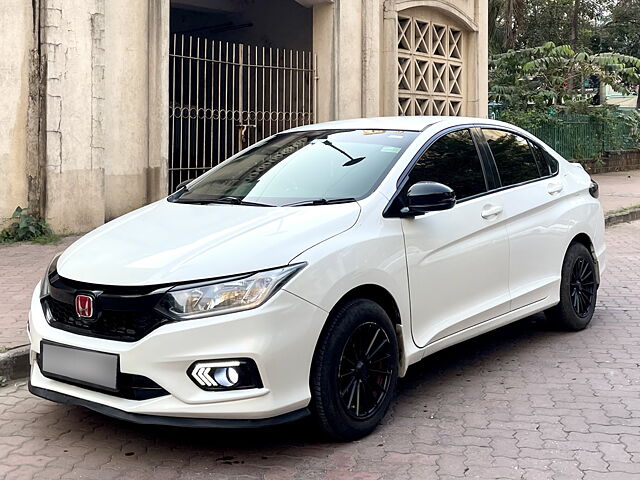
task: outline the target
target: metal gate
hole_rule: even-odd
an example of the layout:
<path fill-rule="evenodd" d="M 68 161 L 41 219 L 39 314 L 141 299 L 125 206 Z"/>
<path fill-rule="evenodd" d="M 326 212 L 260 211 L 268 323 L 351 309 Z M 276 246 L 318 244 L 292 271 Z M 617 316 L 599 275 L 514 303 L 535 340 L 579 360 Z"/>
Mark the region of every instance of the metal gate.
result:
<path fill-rule="evenodd" d="M 173 34 L 170 47 L 170 92 L 169 133 L 170 143 L 168 176 L 170 193 L 182 181 L 196 177 L 247 146 L 282 130 L 314 122 L 316 108 L 316 78 L 315 56 L 310 52 L 250 46 L 210 40 L 186 35 Z"/>

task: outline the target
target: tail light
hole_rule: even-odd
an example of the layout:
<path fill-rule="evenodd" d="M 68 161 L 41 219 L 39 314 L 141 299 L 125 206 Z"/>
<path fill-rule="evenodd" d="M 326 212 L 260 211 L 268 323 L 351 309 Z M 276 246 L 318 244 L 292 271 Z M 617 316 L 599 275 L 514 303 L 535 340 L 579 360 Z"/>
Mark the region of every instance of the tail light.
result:
<path fill-rule="evenodd" d="M 589 188 L 589 192 L 592 197 L 597 199 L 599 196 L 599 188 L 598 183 L 591 179 L 590 187 Z"/>

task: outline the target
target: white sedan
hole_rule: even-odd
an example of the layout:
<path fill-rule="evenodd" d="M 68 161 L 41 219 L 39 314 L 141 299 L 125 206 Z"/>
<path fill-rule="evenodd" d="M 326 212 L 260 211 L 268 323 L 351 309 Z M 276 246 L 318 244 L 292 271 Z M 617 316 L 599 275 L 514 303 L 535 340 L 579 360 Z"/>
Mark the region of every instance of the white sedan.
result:
<path fill-rule="evenodd" d="M 53 261 L 33 295 L 29 323 L 31 346 L 31 393 L 55 401 L 80 405 L 132 422 L 205 427 L 235 427 L 273 425 L 313 414 L 319 426 L 334 439 L 350 440 L 370 433 L 384 416 L 392 400 L 397 381 L 412 363 L 442 349 L 543 310 L 558 327 L 576 331 L 586 327 L 593 316 L 600 276 L 604 268 L 604 224 L 597 186 L 579 164 L 569 163 L 538 139 L 513 125 L 484 119 L 445 117 L 404 117 L 352 120 L 312 125 L 285 131 L 251 146 L 159 201 L 118 218 L 84 236 Z"/>

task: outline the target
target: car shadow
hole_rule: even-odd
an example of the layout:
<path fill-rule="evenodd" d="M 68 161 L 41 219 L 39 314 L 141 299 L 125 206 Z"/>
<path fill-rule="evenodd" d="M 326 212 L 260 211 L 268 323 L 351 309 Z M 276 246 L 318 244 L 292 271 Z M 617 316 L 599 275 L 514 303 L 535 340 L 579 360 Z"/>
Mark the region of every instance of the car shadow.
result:
<path fill-rule="evenodd" d="M 411 396 L 419 395 L 423 403 L 434 403 L 438 401 L 430 392 L 429 384 L 460 384 L 469 380 L 469 376 L 495 368 L 497 362 L 506 361 L 515 356 L 523 346 L 548 345 L 550 339 L 569 334 L 553 328 L 540 313 L 436 353 L 410 367 L 405 377 L 399 380 L 397 396 L 384 424 L 392 426 L 397 412 Z M 112 430 L 114 438 L 125 438 L 133 444 L 146 441 L 151 444 L 173 450 L 218 450 L 227 452 L 215 460 L 224 464 L 244 463 L 238 456 L 247 453 L 258 454 L 265 451 L 274 452 L 293 446 L 304 447 L 320 446 L 329 442 L 319 432 L 309 418 L 285 425 L 253 429 L 200 429 L 139 425 L 105 417 L 97 413 L 78 407 L 67 407 L 69 410 L 67 420 L 74 422 L 88 423 L 96 428 Z"/>

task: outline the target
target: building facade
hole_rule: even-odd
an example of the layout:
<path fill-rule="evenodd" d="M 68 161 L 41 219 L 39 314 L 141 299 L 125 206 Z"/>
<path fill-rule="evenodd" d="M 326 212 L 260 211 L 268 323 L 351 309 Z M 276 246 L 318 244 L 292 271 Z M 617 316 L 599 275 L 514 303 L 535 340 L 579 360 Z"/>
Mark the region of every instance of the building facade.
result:
<path fill-rule="evenodd" d="M 183 181 L 196 176 L 247 145 L 283 129 L 318 121 L 380 115 L 487 115 L 487 0 L 32 0 L 4 0 L 0 6 L 0 40 L 11 46 L 0 61 L 0 125 L 5 133 L 0 140 L 0 223 L 5 224 L 16 206 L 28 207 L 32 212 L 45 218 L 57 233 L 84 232 L 140 206 L 163 197 Z"/>

